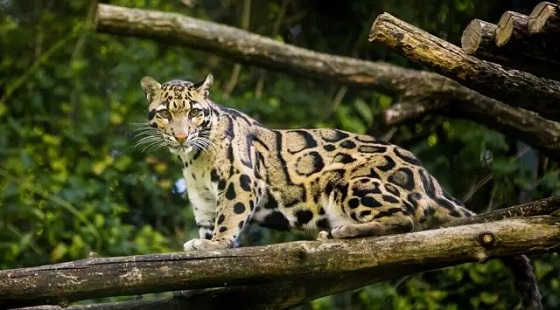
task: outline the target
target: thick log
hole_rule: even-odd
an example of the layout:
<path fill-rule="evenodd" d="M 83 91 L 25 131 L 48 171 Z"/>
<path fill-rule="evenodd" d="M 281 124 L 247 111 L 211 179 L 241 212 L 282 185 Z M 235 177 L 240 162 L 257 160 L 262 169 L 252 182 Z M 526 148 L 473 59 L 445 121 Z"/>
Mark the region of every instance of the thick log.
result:
<path fill-rule="evenodd" d="M 466 54 L 475 56 L 479 58 L 506 66 L 510 68 L 526 71 L 538 76 L 555 79 L 560 79 L 560 70 L 556 70 L 551 67 L 550 61 L 542 61 L 521 55 L 517 50 L 512 48 L 508 45 L 498 47 L 495 43 L 495 34 L 497 27 L 495 24 L 490 23 L 477 19 L 473 19 L 467 26 L 463 32 L 461 40 L 461 46 Z"/>
<path fill-rule="evenodd" d="M 559 9 L 557 5 L 549 2 L 541 2 L 533 9 L 529 16 L 528 26 L 528 32 L 533 34 L 540 33 L 544 34 L 550 37 L 556 36 L 556 37 L 560 36 L 560 14 Z"/>
<path fill-rule="evenodd" d="M 492 63 L 483 61 L 466 54 L 458 47 L 419 29 L 384 12 L 375 20 L 370 33 L 370 41 L 376 41 L 381 42 L 410 59 L 458 81 L 464 85 L 481 93 L 499 100 L 503 100 L 512 105 L 537 112 L 542 116 L 556 120 L 560 120 L 560 82 L 537 77 L 531 74 L 515 70 L 506 70 L 502 66 Z"/>
<path fill-rule="evenodd" d="M 269 285 L 286 282 L 313 284 L 305 287 L 310 291 L 301 292 L 298 298 L 283 300 L 284 305 L 302 302 L 302 295 L 318 297 L 322 294 L 326 295 L 417 272 L 464 263 L 520 254 L 535 254 L 560 246 L 560 217 L 551 215 L 528 218 L 505 219 L 501 221 L 381 237 L 349 240 L 303 241 L 263 246 L 199 252 L 144 255 L 126 257 L 94 258 L 59 264 L 0 271 L 0 307 L 68 303 L 76 300 L 123 295 L 132 295 L 173 290 L 245 285 Z M 483 235 L 489 235 L 498 241 L 490 246 L 480 242 Z"/>

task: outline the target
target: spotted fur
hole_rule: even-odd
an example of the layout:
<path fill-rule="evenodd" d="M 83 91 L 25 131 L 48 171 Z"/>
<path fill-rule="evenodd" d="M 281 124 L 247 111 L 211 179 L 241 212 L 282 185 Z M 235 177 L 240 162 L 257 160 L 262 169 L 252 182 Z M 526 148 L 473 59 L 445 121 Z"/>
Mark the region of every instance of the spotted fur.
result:
<path fill-rule="evenodd" d="M 459 199 L 453 198 L 423 166 L 411 152 L 373 137 L 332 129 L 308 129 L 278 130 L 267 128 L 242 112 L 220 106 L 207 98 L 213 79 L 209 74 L 201 83 L 174 80 L 161 85 L 150 77 L 143 77 L 141 84 L 150 102 L 148 118 L 154 133 L 172 153 L 177 154 L 183 163 L 183 173 L 186 180 L 188 196 L 193 206 L 196 223 L 199 228 L 199 238 L 187 241 L 184 245 L 185 250 L 230 248 L 248 223 L 255 223 L 275 229 L 312 232 L 327 231 L 334 238 L 343 238 L 401 233 L 426 229 L 451 220 L 472 215 Z"/>

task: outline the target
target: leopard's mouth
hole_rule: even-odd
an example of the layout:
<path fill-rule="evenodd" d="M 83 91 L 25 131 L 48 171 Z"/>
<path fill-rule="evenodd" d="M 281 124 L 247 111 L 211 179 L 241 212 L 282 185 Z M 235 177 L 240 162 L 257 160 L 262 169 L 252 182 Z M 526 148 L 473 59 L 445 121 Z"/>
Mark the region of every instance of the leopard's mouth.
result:
<path fill-rule="evenodd" d="M 176 154 L 186 154 L 192 151 L 193 149 L 193 147 L 187 144 L 183 145 L 178 145 L 170 146 L 169 149 L 171 153 Z"/>

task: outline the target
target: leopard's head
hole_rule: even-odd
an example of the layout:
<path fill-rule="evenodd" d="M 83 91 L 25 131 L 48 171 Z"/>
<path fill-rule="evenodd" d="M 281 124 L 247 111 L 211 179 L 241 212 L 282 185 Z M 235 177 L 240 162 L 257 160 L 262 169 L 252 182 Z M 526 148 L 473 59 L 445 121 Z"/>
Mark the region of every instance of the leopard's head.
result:
<path fill-rule="evenodd" d="M 208 98 L 210 88 L 213 82 L 213 77 L 210 73 L 204 80 L 197 83 L 180 80 L 174 80 L 161 84 L 154 79 L 147 76 L 142 78 L 141 85 L 146 94 L 149 104 L 148 123 L 149 127 L 145 127 L 146 136 L 139 140 L 139 144 L 146 144 L 155 148 L 167 146 L 172 153 L 180 155 L 189 153 L 195 150 L 207 150 L 212 144 L 209 138 L 212 122 L 212 114 L 211 103 Z"/>

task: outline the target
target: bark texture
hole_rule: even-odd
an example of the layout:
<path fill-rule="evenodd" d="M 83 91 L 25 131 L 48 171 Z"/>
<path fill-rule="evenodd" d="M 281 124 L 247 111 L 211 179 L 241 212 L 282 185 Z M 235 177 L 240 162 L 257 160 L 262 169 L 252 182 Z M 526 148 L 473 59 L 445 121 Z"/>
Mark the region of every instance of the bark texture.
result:
<path fill-rule="evenodd" d="M 265 246 L 201 252 L 160 254 L 105 258 L 89 258 L 84 260 L 45 266 L 0 271 L 0 308 L 30 305 L 59 304 L 65 305 L 72 301 L 110 296 L 127 295 L 174 290 L 225 286 L 256 285 L 271 293 L 259 298 L 255 295 L 253 300 L 246 297 L 228 300 L 228 304 L 250 306 L 264 302 L 281 307 L 297 304 L 306 300 L 364 286 L 370 283 L 399 277 L 413 273 L 468 262 L 482 261 L 492 258 L 523 254 L 534 254 L 557 248 L 560 244 L 560 216 L 549 215 L 530 218 L 516 218 L 493 222 L 372 238 L 348 240 L 302 241 Z M 270 287 L 283 282 L 292 284 L 284 286 L 287 294 L 280 294 Z M 304 290 L 294 290 L 303 284 Z"/>
<path fill-rule="evenodd" d="M 385 13 L 378 16 L 372 27 L 370 34 L 370 41 L 376 41 L 381 42 L 413 61 L 425 65 L 442 74 L 458 81 L 462 84 L 481 93 L 499 100 L 503 100 L 509 104 L 537 112 L 542 116 L 555 120 L 560 120 L 560 82 L 538 77 L 528 73 L 516 70 L 508 70 L 497 64 L 486 62 L 466 54 L 458 47 L 396 18 L 389 14 Z"/>

